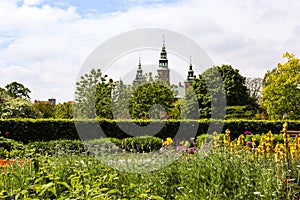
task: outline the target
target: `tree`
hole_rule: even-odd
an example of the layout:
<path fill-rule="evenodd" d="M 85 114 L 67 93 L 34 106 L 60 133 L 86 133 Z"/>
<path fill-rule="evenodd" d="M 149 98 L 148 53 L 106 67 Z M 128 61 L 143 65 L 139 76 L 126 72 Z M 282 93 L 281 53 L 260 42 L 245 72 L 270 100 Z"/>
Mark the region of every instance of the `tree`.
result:
<path fill-rule="evenodd" d="M 263 82 L 263 86 L 262 95 L 263 105 L 266 109 L 268 114 L 271 119 L 282 119 L 284 115 L 291 119 L 300 119 L 300 66 L 300 62 L 299 58 L 296 58 L 294 54 L 286 53 L 282 57 L 288 59 L 286 63 L 283 64 L 279 63 L 277 67 L 270 71 L 266 72 Z"/>
<path fill-rule="evenodd" d="M 144 83 L 140 84 L 134 86 L 133 94 L 129 102 L 129 109 L 131 117 L 137 119 L 148 119 L 152 117 L 157 119 L 166 118 L 170 116 L 171 109 L 173 106 L 174 101 L 174 97 L 173 92 L 169 86 L 162 83 L 158 81 L 154 81 L 151 76 L 146 77 Z M 164 108 L 165 112 L 162 112 Z"/>
<path fill-rule="evenodd" d="M 130 119 L 131 117 L 129 111 L 129 99 L 131 98 L 134 88 L 132 85 L 124 85 L 122 80 L 115 82 L 115 87 L 114 87 L 112 95 L 113 95 L 112 100 L 112 104 L 113 118 L 116 119 Z"/>
<path fill-rule="evenodd" d="M 74 107 L 75 111 L 75 117 L 90 118 L 95 118 L 96 116 L 104 118 L 111 118 L 112 115 L 111 110 L 111 101 L 112 99 L 111 94 L 113 86 L 113 82 L 111 79 L 107 81 L 107 75 L 103 75 L 100 69 L 92 69 L 89 74 L 84 74 L 86 75 L 81 76 L 80 81 L 76 83 L 77 87 L 76 86 L 75 99 L 76 103 Z"/>
<path fill-rule="evenodd" d="M 55 118 L 64 119 L 69 119 L 73 118 L 73 103 L 69 102 L 63 102 L 65 103 L 60 103 L 55 106 L 55 114 L 54 112 Z"/>
<path fill-rule="evenodd" d="M 185 98 L 183 106 L 183 110 L 186 110 L 185 114 L 186 113 L 188 116 L 188 111 L 195 107 L 190 101 L 194 99 L 192 92 L 194 92 L 197 98 L 199 107 L 199 114 L 200 118 L 208 118 L 212 117 L 212 113 L 214 118 L 222 118 L 224 114 L 225 102 L 227 106 L 246 106 L 248 110 L 257 109 L 258 106 L 254 99 L 249 96 L 248 90 L 245 84 L 245 78 L 239 74 L 239 70 L 233 68 L 229 65 L 223 65 L 221 66 L 215 66 L 206 70 L 200 74 L 198 78 L 195 78 L 192 84 L 192 91 L 188 91 Z"/>
<path fill-rule="evenodd" d="M 2 109 L 2 118 L 37 118 L 41 117 L 41 113 L 33 108 L 33 105 L 27 100 L 19 97 L 15 98 L 9 97 L 4 103 Z"/>
<path fill-rule="evenodd" d="M 32 103 L 29 100 L 29 96 L 30 90 L 22 85 L 22 84 L 15 82 L 11 82 L 13 83 L 8 84 L 5 86 L 6 90 L 5 89 L 0 87 L 0 117 L 3 118 L 36 118 L 41 117 L 41 113 L 33 107 Z"/>
<path fill-rule="evenodd" d="M 112 119 L 112 93 L 114 85 L 113 80 L 111 79 L 107 80 L 109 81 L 104 80 L 100 83 L 98 83 L 96 88 L 95 105 L 96 113 L 97 117 L 109 119 Z"/>
<path fill-rule="evenodd" d="M 192 113 L 197 113 L 200 118 L 209 118 L 211 115 L 211 97 L 209 93 L 208 87 L 206 85 L 204 78 L 200 75 L 199 74 L 198 78 L 195 78 L 190 88 L 188 88 L 187 92 L 182 102 L 181 108 L 182 110 L 183 118 L 194 118 Z M 194 110 L 197 109 L 198 111 Z M 198 106 L 196 104 L 197 102 Z"/>
<path fill-rule="evenodd" d="M 26 99 L 30 99 L 29 94 L 30 93 L 31 93 L 30 89 L 26 88 L 25 86 L 20 83 L 16 82 L 12 82 L 12 83 L 6 85 L 5 87 L 7 91 L 7 92 L 11 97 L 15 98 L 20 97 Z"/>
<path fill-rule="evenodd" d="M 222 65 L 221 67 L 217 66 L 218 70 L 220 71 L 224 86 L 225 87 L 227 104 L 229 106 L 255 106 L 255 102 L 253 98 L 251 98 L 248 92 L 245 81 L 246 81 L 246 78 L 241 75 L 240 74 L 238 69 L 234 69 L 229 65 Z"/>
<path fill-rule="evenodd" d="M 261 78 L 255 77 L 251 78 L 249 77 L 247 78 L 246 79 L 246 85 L 248 89 L 248 92 L 251 98 L 256 99 L 259 103 L 259 101 L 261 97 L 262 83 L 263 79 Z"/>
<path fill-rule="evenodd" d="M 55 114 L 55 105 L 51 104 L 53 103 L 47 102 L 38 102 L 33 105 L 34 109 L 35 109 L 41 113 L 41 117 L 44 118 L 54 118 Z"/>

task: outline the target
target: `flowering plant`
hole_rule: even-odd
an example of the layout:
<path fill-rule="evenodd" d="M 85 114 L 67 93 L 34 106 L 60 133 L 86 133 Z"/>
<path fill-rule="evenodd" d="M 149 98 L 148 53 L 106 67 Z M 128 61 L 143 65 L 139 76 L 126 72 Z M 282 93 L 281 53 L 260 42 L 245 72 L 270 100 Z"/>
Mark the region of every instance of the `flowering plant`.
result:
<path fill-rule="evenodd" d="M 252 135 L 252 132 L 250 131 L 246 131 L 245 130 L 244 135 Z"/>

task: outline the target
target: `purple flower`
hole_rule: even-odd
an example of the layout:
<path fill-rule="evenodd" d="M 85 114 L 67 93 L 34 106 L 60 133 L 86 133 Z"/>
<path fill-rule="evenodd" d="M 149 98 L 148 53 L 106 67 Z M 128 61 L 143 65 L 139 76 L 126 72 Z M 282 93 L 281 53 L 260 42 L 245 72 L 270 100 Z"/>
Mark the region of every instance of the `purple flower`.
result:
<path fill-rule="evenodd" d="M 186 150 L 189 149 L 185 146 L 177 146 L 176 148 L 179 150 Z"/>
<path fill-rule="evenodd" d="M 5 135 L 8 136 L 10 134 L 7 130 L 7 132 L 5 132 Z"/>
<path fill-rule="evenodd" d="M 246 144 L 250 147 L 252 147 L 252 142 L 250 141 L 249 140 Z"/>
<path fill-rule="evenodd" d="M 251 135 L 252 134 L 251 131 L 246 131 L 245 130 L 244 135 Z"/>
<path fill-rule="evenodd" d="M 189 154 L 193 155 L 195 151 L 194 148 L 191 148 Z"/>

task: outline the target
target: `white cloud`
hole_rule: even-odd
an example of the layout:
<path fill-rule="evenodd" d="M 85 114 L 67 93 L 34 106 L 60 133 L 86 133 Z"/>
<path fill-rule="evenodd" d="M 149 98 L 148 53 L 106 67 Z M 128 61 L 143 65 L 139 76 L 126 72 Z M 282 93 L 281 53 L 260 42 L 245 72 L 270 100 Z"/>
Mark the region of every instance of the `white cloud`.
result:
<path fill-rule="evenodd" d="M 263 76 L 265 71 L 276 66 L 278 62 L 284 62 L 281 57 L 286 50 L 296 54 L 300 51 L 299 46 L 300 15 L 298 11 L 300 7 L 300 2 L 284 0 L 270 1 L 233 1 L 229 3 L 223 0 L 209 1 L 189 0 L 165 5 L 159 0 L 157 4 L 132 7 L 126 12 L 117 12 L 101 15 L 94 12 L 87 17 L 82 16 L 76 11 L 80 8 L 70 7 L 64 9 L 44 4 L 42 0 L 25 0 L 23 4 L 18 6 L 17 1 L 0 1 L 0 8 L 0 62 L 1 74 L 0 87 L 16 80 L 23 83 L 31 89 L 33 98 L 44 99 L 54 97 L 63 101 L 72 100 L 74 84 L 81 65 L 86 57 L 102 42 L 117 34 L 134 29 L 150 27 L 169 29 L 186 35 L 201 45 L 208 53 L 216 65 L 220 65 L 224 63 L 240 69 L 241 73 L 246 76 Z M 132 60 L 132 65 L 136 65 L 136 60 Z M 168 43 L 168 35 L 166 39 Z"/>
<path fill-rule="evenodd" d="M 42 0 L 24 0 L 24 5 L 28 6 L 32 6 L 42 3 Z"/>

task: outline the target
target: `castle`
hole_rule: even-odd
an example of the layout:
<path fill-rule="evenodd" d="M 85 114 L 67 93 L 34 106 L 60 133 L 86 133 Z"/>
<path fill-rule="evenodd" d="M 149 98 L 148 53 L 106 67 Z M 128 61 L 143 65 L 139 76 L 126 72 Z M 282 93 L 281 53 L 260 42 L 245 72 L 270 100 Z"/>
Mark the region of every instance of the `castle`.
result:
<path fill-rule="evenodd" d="M 170 82 L 170 70 L 168 66 L 167 51 L 166 51 L 164 35 L 163 37 L 163 42 L 162 49 L 160 55 L 159 63 L 157 71 L 157 79 L 165 83 L 169 84 Z M 177 94 L 176 99 L 180 99 L 184 97 L 187 91 L 187 90 L 191 85 L 195 77 L 192 65 L 190 60 L 190 64 L 188 72 L 187 78 L 184 82 L 184 85 L 180 84 L 182 83 L 180 82 L 175 90 L 177 90 Z M 139 62 L 137 70 L 135 79 L 134 79 L 133 83 L 137 84 L 142 82 L 143 78 L 143 72 L 141 63 L 141 59 L 139 57 Z"/>

